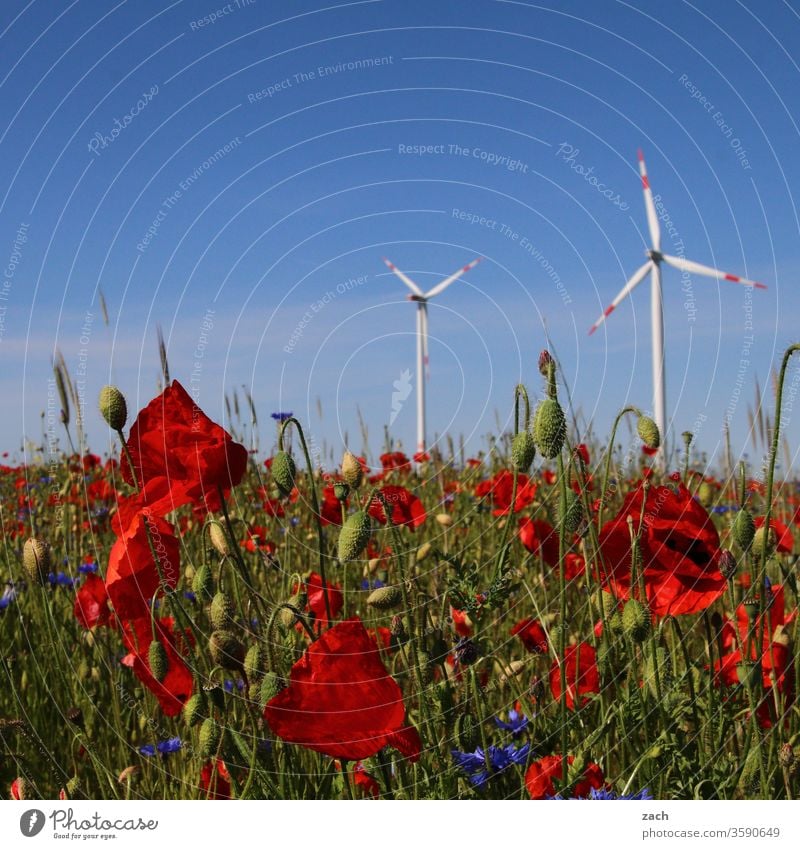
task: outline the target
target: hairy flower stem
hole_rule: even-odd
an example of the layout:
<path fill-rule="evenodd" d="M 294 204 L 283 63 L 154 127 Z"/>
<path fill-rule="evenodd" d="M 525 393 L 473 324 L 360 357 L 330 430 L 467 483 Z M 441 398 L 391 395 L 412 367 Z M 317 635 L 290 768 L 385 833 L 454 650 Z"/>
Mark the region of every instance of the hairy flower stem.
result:
<path fill-rule="evenodd" d="M 565 562 L 566 536 L 565 522 L 567 502 L 567 484 L 562 451 L 557 457 L 560 501 L 558 537 L 559 535 L 559 619 L 558 650 L 560 661 L 560 690 L 559 709 L 561 728 L 562 776 L 564 787 L 568 781 L 568 750 L 566 658 L 565 659 L 567 630 L 566 611 L 566 566 Z M 576 692 L 574 696 L 576 710 L 579 706 L 580 693 Z"/>
<path fill-rule="evenodd" d="M 598 532 L 602 527 L 603 510 L 607 499 L 608 483 L 614 451 L 614 444 L 618 427 L 623 417 L 628 413 L 635 413 L 638 417 L 642 415 L 640 410 L 634 406 L 627 406 L 620 411 L 615 420 L 612 428 L 607 451 L 605 468 L 602 483 L 600 501 L 598 509 L 597 524 Z"/>
<path fill-rule="evenodd" d="M 324 536 L 318 498 L 316 488 L 313 465 L 302 427 L 297 419 L 289 416 L 282 424 L 279 436 L 279 449 L 283 451 L 283 443 L 284 435 L 288 426 L 293 423 L 298 432 L 308 471 L 310 493 L 311 491 L 312 507 L 316 523 L 318 542 L 318 561 L 325 607 L 329 628 L 333 625 L 328 586 L 325 570 L 325 557 Z"/>

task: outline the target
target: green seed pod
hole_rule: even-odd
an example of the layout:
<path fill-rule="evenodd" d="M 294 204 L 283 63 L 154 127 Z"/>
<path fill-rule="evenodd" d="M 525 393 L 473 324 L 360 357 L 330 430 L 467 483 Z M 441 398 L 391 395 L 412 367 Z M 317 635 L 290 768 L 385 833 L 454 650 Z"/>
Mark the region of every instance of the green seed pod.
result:
<path fill-rule="evenodd" d="M 706 481 L 703 481 L 698 488 L 697 493 L 697 497 L 699 501 L 704 507 L 709 508 L 714 499 L 714 489 L 712 485 Z"/>
<path fill-rule="evenodd" d="M 338 540 L 337 555 L 340 562 L 345 563 L 357 558 L 364 550 L 369 540 L 371 532 L 371 523 L 369 515 L 364 511 L 357 511 L 348 517 L 341 528 Z"/>
<path fill-rule="evenodd" d="M 360 487 L 363 480 L 363 469 L 360 462 L 350 451 L 346 451 L 343 456 L 341 466 L 342 476 L 347 484 L 352 490 L 356 490 Z"/>
<path fill-rule="evenodd" d="M 732 535 L 735 542 L 743 551 L 748 551 L 753 541 L 756 530 L 754 521 L 750 513 L 746 508 L 742 508 L 738 512 L 734 520 L 732 528 Z"/>
<path fill-rule="evenodd" d="M 214 587 L 213 575 L 209 564 L 203 564 L 197 570 L 194 575 L 192 582 L 192 590 L 199 599 L 204 602 L 210 601 L 213 597 Z"/>
<path fill-rule="evenodd" d="M 336 482 L 334 485 L 334 497 L 341 503 L 345 502 L 349 496 L 350 488 L 348 484 L 341 482 Z"/>
<path fill-rule="evenodd" d="M 164 646 L 159 639 L 154 639 L 150 644 L 148 654 L 148 663 L 151 673 L 157 682 L 162 682 L 166 675 L 168 670 L 168 657 Z"/>
<path fill-rule="evenodd" d="M 731 580 L 735 575 L 737 567 L 736 559 L 730 550 L 724 548 L 719 559 L 719 571 L 726 580 Z"/>
<path fill-rule="evenodd" d="M 184 722 L 188 727 L 192 727 L 197 724 L 204 718 L 204 714 L 207 712 L 206 701 L 202 693 L 194 693 L 183 706 L 182 713 Z"/>
<path fill-rule="evenodd" d="M 580 498 L 572 489 L 568 489 L 566 495 L 566 508 L 562 517 L 559 503 L 559 525 L 563 524 L 564 530 L 568 533 L 575 533 L 580 526 L 583 516 L 583 507 Z"/>
<path fill-rule="evenodd" d="M 266 652 L 261 644 L 257 643 L 249 648 L 245 657 L 244 664 L 245 673 L 249 681 L 254 681 L 262 676 L 264 672 L 266 664 Z"/>
<path fill-rule="evenodd" d="M 519 473 L 524 473 L 528 471 L 535 458 L 536 446 L 533 437 L 529 431 L 525 430 L 515 435 L 512 442 L 511 455 L 513 468 Z"/>
<path fill-rule="evenodd" d="M 630 639 L 637 643 L 642 643 L 649 636 L 651 627 L 651 614 L 647 607 L 637 600 L 631 597 L 626 603 L 623 609 L 622 616 L 622 622 L 623 630 Z"/>
<path fill-rule="evenodd" d="M 639 436 L 646 447 L 652 449 L 659 449 L 661 442 L 660 433 L 657 425 L 652 419 L 646 416 L 640 416 L 637 423 L 637 431 Z"/>
<path fill-rule="evenodd" d="M 209 538 L 212 545 L 221 557 L 225 557 L 230 556 L 231 552 L 228 538 L 222 526 L 217 522 L 211 522 L 208 527 L 209 533 Z"/>
<path fill-rule="evenodd" d="M 239 671 L 243 668 L 244 656 L 244 649 L 242 644 L 230 631 L 218 630 L 213 632 L 209 640 L 209 652 L 214 663 L 227 670 Z"/>
<path fill-rule="evenodd" d="M 611 593 L 604 590 L 598 590 L 595 596 L 595 602 L 598 607 L 598 610 L 602 610 L 603 618 L 610 619 L 618 609 L 618 603 L 616 597 Z"/>
<path fill-rule="evenodd" d="M 562 409 L 556 398 L 546 398 L 540 403 L 535 412 L 533 424 L 533 435 L 537 449 L 545 458 L 550 459 L 557 457 L 563 446 L 566 436 L 566 420 Z"/>
<path fill-rule="evenodd" d="M 403 599 L 401 589 L 396 586 L 386 586 L 374 590 L 367 598 L 367 605 L 381 611 L 390 610 L 400 605 Z"/>
<path fill-rule="evenodd" d="M 125 398 L 121 391 L 116 387 L 107 385 L 101 389 L 99 396 L 99 409 L 104 419 L 111 428 L 116 431 L 121 431 L 127 420 L 127 407 Z"/>
<path fill-rule="evenodd" d="M 199 744 L 198 749 L 199 753 L 202 758 L 206 758 L 211 757 L 216 754 L 222 737 L 222 730 L 214 719 L 206 718 L 200 728 L 198 739 Z"/>
<path fill-rule="evenodd" d="M 273 698 L 284 689 L 284 684 L 281 678 L 275 672 L 267 672 L 262 681 L 260 691 L 260 703 L 262 708 Z"/>
<path fill-rule="evenodd" d="M 280 491 L 283 496 L 288 496 L 295 486 L 296 466 L 292 457 L 286 451 L 278 451 L 274 456 L 271 468 L 272 475 Z"/>
<path fill-rule="evenodd" d="M 25 543 L 23 549 L 23 568 L 29 581 L 34 584 L 44 585 L 47 581 L 51 571 L 52 559 L 52 551 L 48 542 L 35 538 L 29 538 Z"/>
<path fill-rule="evenodd" d="M 220 591 L 215 594 L 209 610 L 209 615 L 212 625 L 215 630 L 223 630 L 233 622 L 235 614 L 235 607 L 233 601 L 226 593 Z"/>

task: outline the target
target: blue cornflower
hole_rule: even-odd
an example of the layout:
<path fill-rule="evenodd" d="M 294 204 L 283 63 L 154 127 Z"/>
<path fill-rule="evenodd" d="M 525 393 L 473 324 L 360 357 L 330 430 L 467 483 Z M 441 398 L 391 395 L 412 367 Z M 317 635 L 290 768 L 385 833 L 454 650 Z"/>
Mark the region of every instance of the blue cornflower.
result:
<path fill-rule="evenodd" d="M 375 578 L 371 579 L 365 578 L 361 582 L 361 589 L 367 591 L 382 588 L 386 586 L 384 582 L 379 579 Z"/>
<path fill-rule="evenodd" d="M 717 505 L 712 508 L 712 512 L 719 514 L 723 514 L 737 509 L 736 507 L 728 505 Z"/>
<path fill-rule="evenodd" d="M 84 563 L 78 566 L 78 572 L 82 574 L 86 574 L 95 573 L 98 571 L 98 564 L 93 561 L 92 562 Z"/>
<path fill-rule="evenodd" d="M 233 692 L 234 686 L 234 682 L 230 679 L 226 679 L 224 682 L 224 689 L 229 693 Z M 244 688 L 244 683 L 241 679 L 237 679 L 235 683 L 236 688 L 241 692 Z"/>
<path fill-rule="evenodd" d="M 0 598 L 0 610 L 3 610 L 16 600 L 17 594 L 16 589 L 13 582 L 8 581 L 6 584 L 5 590 Z"/>
<path fill-rule="evenodd" d="M 613 791 L 603 788 L 591 788 L 589 796 L 585 797 L 578 797 L 578 801 L 585 800 L 637 800 L 641 801 L 654 799 L 649 788 L 644 788 L 637 793 L 631 794 L 620 795 Z M 563 794 L 555 794 L 557 795 L 545 797 L 549 800 L 564 800 Z M 575 800 L 575 797 L 569 797 L 569 800 Z"/>
<path fill-rule="evenodd" d="M 292 417 L 294 413 L 290 412 L 271 412 L 271 418 L 278 422 L 283 422 Z"/>
<path fill-rule="evenodd" d="M 61 570 L 57 573 L 51 572 L 48 576 L 48 580 L 52 587 L 58 586 L 73 587 L 77 584 L 78 580 L 67 575 Z"/>
<path fill-rule="evenodd" d="M 511 733 L 513 737 L 517 737 L 525 730 L 529 723 L 528 717 L 513 709 L 508 710 L 508 722 L 503 721 L 501 718 L 495 716 L 494 721 L 498 728 L 500 728 Z"/>
<path fill-rule="evenodd" d="M 458 640 L 453 650 L 453 654 L 456 666 L 462 665 L 469 666 L 478 660 L 480 656 L 480 652 L 477 645 L 468 638 L 463 637 Z"/>
<path fill-rule="evenodd" d="M 140 747 L 139 751 L 143 756 L 151 757 L 158 753 L 165 756 L 179 751 L 182 747 L 182 742 L 179 737 L 173 737 L 155 744 L 148 744 Z"/>
<path fill-rule="evenodd" d="M 183 592 L 183 596 L 189 601 L 193 603 L 196 602 L 196 596 L 194 592 L 188 590 Z"/>
<path fill-rule="evenodd" d="M 524 764 L 527 760 L 530 753 L 530 743 L 526 743 L 520 747 L 510 744 L 503 746 L 490 745 L 486 751 L 480 747 L 476 748 L 475 752 L 463 752 L 456 750 L 451 750 L 451 754 L 457 766 L 467 774 L 472 785 L 481 789 L 491 777 L 514 764 Z"/>

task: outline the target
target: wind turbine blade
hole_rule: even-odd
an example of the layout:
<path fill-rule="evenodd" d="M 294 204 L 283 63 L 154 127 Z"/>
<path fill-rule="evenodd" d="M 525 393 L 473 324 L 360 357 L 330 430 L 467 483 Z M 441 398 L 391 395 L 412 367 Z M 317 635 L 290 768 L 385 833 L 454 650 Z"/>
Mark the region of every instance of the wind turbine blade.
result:
<path fill-rule="evenodd" d="M 458 271 L 436 285 L 428 292 L 424 295 L 428 299 L 437 295 L 462 276 L 476 266 L 481 260 L 481 258 L 476 258 Z"/>
<path fill-rule="evenodd" d="M 387 267 L 406 284 L 407 287 L 416 295 L 422 297 L 423 293 L 419 286 L 415 283 L 392 263 L 388 259 L 384 257 L 383 260 Z"/>
<path fill-rule="evenodd" d="M 635 287 L 640 284 L 647 274 L 653 267 L 652 261 L 648 261 L 635 272 L 609 306 L 591 328 L 588 335 L 592 335 L 625 297 L 631 293 Z"/>
<path fill-rule="evenodd" d="M 695 274 L 707 276 L 721 280 L 725 280 L 743 285 L 761 289 L 767 289 L 765 284 L 736 276 L 683 258 L 666 255 L 663 255 L 664 262 L 680 270 Z"/>
<path fill-rule="evenodd" d="M 424 366 L 426 379 L 430 379 L 428 340 L 428 317 L 427 304 L 424 302 L 419 302 L 420 311 L 422 344 L 423 364 Z"/>
<path fill-rule="evenodd" d="M 660 252 L 660 227 L 647 172 L 643 154 L 640 149 L 638 152 L 639 165 L 649 230 L 653 249 Z"/>

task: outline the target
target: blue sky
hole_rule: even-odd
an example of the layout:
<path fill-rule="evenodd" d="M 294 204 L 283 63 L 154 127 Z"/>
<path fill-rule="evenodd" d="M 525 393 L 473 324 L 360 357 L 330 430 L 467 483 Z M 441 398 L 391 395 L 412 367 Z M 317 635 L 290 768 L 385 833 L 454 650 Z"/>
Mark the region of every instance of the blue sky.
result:
<path fill-rule="evenodd" d="M 269 412 L 293 409 L 324 448 L 361 447 L 357 407 L 367 422 L 374 454 L 380 450 L 395 380 L 414 365 L 414 315 L 402 284 L 386 272 L 384 255 L 427 286 L 476 256 L 485 261 L 431 304 L 430 434 L 463 434 L 471 451 L 508 422 L 516 382 L 541 393 L 536 357 L 550 335 L 576 406 L 602 435 L 624 403 L 651 407 L 649 291 L 643 284 L 592 338 L 587 330 L 642 261 L 648 239 L 635 153 L 644 149 L 653 189 L 674 229 L 662 225 L 664 250 L 766 282 L 766 293 L 664 270 L 668 406 L 676 434 L 691 428 L 708 454 L 719 454 L 722 422 L 729 417 L 734 447 L 756 457 L 747 439 L 747 407 L 788 343 L 798 340 L 798 213 L 792 194 L 798 182 L 798 8 L 789 3 L 497 2 L 229 2 L 4 2 L 0 8 L 0 76 L 4 107 L 0 133 L 0 347 L 5 410 L 0 422 L 0 446 L 18 450 L 22 434 L 40 441 L 53 351 L 58 348 L 82 383 L 90 445 L 104 451 L 109 440 L 93 404 L 100 386 L 115 381 L 137 408 L 158 391 L 157 323 L 165 330 L 172 374 L 194 390 L 201 407 L 221 421 L 225 388 L 248 386 L 262 421 L 262 448 L 273 441 Z M 413 393 L 394 422 L 393 436 L 414 448 Z M 100 318 L 99 289 L 108 301 L 110 327 Z M 789 413 L 787 436 L 799 435 Z"/>

